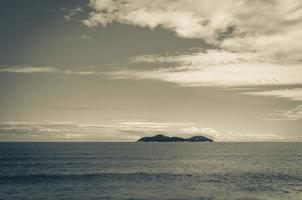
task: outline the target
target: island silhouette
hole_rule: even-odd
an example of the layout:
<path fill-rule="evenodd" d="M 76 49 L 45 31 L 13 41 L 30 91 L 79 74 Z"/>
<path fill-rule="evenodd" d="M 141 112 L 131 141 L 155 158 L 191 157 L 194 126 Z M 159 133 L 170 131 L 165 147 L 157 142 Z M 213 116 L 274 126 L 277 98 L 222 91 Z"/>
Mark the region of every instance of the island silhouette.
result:
<path fill-rule="evenodd" d="M 208 138 L 204 136 L 193 136 L 189 138 L 176 137 L 172 137 L 161 134 L 159 134 L 157 135 L 148 137 L 144 137 L 140 138 L 137 142 L 213 142 L 213 140 Z"/>

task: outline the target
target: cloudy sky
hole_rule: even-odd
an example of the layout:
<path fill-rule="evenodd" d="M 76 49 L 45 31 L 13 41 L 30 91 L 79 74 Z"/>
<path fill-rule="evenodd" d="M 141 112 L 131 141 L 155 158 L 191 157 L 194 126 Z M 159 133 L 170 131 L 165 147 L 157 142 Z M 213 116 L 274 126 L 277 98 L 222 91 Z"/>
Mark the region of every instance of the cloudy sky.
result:
<path fill-rule="evenodd" d="M 0 140 L 65 140 L 134 141 L 142 136 L 160 133 L 177 136 L 206 135 L 218 141 L 302 141 L 302 4 L 300 0 L 226 0 L 222 1 L 198 0 L 57 0 L 50 1 L 21 0 L 2 0 L 0 4 L 0 132 Z"/>

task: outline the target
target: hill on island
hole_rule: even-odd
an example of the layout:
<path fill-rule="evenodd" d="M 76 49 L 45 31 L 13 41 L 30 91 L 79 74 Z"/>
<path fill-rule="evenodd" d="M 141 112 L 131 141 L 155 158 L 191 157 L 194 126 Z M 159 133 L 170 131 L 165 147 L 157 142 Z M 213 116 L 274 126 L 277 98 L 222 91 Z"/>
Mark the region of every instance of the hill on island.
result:
<path fill-rule="evenodd" d="M 203 136 L 195 136 L 188 138 L 176 137 L 172 137 L 160 134 L 157 135 L 149 137 L 144 137 L 140 138 L 137 142 L 213 142 L 213 140 Z"/>

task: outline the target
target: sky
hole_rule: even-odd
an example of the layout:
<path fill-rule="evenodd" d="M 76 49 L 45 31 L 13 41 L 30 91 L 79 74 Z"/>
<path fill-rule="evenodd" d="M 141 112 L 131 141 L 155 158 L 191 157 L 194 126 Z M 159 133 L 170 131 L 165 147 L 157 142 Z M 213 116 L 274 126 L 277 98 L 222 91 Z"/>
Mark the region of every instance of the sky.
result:
<path fill-rule="evenodd" d="M 302 141 L 302 2 L 298 0 L 223 0 L 152 0 L 55 0 L 51 1 L 21 0 L 1 0 L 0 8 L 0 141 L 135 141 L 141 137 L 160 133 L 175 136 L 189 137 L 195 135 L 205 135 L 219 142 L 282 141 Z"/>

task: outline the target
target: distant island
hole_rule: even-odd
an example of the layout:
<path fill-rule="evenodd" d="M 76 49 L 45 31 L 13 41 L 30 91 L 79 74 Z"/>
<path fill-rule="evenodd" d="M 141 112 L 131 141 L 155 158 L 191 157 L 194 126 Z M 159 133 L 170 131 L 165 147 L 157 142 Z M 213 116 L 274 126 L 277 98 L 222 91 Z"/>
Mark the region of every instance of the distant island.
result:
<path fill-rule="evenodd" d="M 144 137 L 140 138 L 137 142 L 213 142 L 213 140 L 203 136 L 195 136 L 188 138 L 176 137 L 172 137 L 160 134 L 157 135 L 149 137 Z"/>

